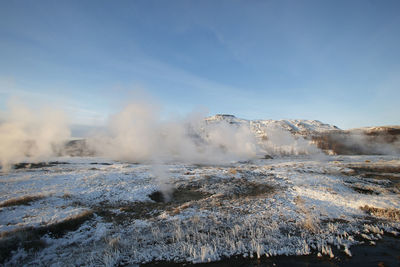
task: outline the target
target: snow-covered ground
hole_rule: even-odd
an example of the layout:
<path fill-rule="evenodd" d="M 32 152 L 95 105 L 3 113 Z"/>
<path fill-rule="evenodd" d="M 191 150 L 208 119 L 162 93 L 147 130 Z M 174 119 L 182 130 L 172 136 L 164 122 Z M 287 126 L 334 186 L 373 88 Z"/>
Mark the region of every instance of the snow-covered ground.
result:
<path fill-rule="evenodd" d="M 296 255 L 319 254 L 334 258 L 337 252 L 351 255 L 351 247 L 363 242 L 373 243 L 387 233 L 396 235 L 400 228 L 400 191 L 399 180 L 400 156 L 292 156 L 232 163 L 220 166 L 204 165 L 172 164 L 157 166 L 119 162 L 94 157 L 56 158 L 59 163 L 39 168 L 23 168 L 0 174 L 0 231 L 3 265 L 104 265 L 113 266 L 133 264 L 162 260 L 177 262 L 203 262 L 214 261 L 235 255 L 253 256 Z M 148 196 L 157 191 L 162 192 L 169 202 L 156 202 Z M 34 236 L 23 233 L 34 232 Z"/>

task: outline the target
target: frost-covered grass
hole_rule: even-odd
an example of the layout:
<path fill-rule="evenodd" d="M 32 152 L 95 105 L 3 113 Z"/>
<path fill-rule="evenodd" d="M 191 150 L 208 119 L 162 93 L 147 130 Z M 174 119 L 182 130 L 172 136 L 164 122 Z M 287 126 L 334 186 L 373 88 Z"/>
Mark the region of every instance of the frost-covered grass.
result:
<path fill-rule="evenodd" d="M 334 258 L 336 253 L 352 256 L 351 247 L 365 241 L 374 242 L 387 233 L 397 234 L 400 229 L 398 218 L 400 207 L 400 196 L 395 173 L 390 172 L 400 167 L 400 158 L 395 156 L 334 156 L 317 159 L 305 156 L 296 156 L 229 164 L 224 166 L 202 166 L 171 164 L 163 167 L 163 181 L 152 166 L 110 161 L 98 158 L 69 158 L 57 159 L 64 163 L 32 169 L 17 169 L 0 176 L 0 221 L 1 247 L 9 250 L 1 256 L 4 265 L 60 265 L 101 265 L 112 266 L 159 261 L 188 262 L 205 262 L 218 260 L 236 255 L 254 257 L 319 254 Z M 156 203 L 149 198 L 150 194 L 158 191 L 169 194 L 170 201 L 166 203 Z M 386 176 L 372 177 L 366 174 L 373 172 L 380 173 L 385 169 Z"/>

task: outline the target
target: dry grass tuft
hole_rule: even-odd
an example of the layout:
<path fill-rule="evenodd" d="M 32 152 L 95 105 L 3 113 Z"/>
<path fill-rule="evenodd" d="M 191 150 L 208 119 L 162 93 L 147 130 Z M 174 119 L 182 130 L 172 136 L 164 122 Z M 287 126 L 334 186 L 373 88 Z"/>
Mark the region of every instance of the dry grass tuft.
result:
<path fill-rule="evenodd" d="M 298 208 L 298 210 L 304 214 L 305 216 L 301 223 L 302 227 L 310 232 L 314 233 L 318 232 L 320 228 L 319 223 L 319 219 L 311 213 L 309 209 L 305 206 L 305 200 L 299 196 L 297 196 L 294 200 L 295 203 Z"/>
<path fill-rule="evenodd" d="M 120 240 L 121 242 L 120 236 L 116 236 L 118 237 L 109 238 L 108 241 L 108 245 L 113 248 L 116 249 L 120 247 Z"/>
<path fill-rule="evenodd" d="M 16 229 L 9 231 L 1 233 L 0 238 L 0 264 L 10 257 L 12 252 L 22 247 L 26 250 L 32 250 L 36 251 L 42 249 L 47 246 L 46 242 L 41 239 L 43 235 L 49 233 L 56 237 L 60 237 L 69 231 L 73 231 L 79 228 L 80 225 L 92 217 L 93 211 L 89 210 L 85 210 L 81 212 L 81 213 L 67 217 L 65 220 L 51 224 L 38 227 L 28 227 Z"/>
<path fill-rule="evenodd" d="M 20 205 L 29 205 L 30 203 L 31 202 L 39 200 L 45 198 L 46 196 L 42 194 L 38 194 L 40 195 L 28 195 L 20 197 L 9 199 L 0 203 L 0 208 L 5 207 L 15 206 Z"/>
<path fill-rule="evenodd" d="M 188 203 L 184 203 L 184 204 L 172 209 L 173 210 L 169 213 L 172 215 L 176 215 L 181 213 L 181 212 L 189 207 L 190 207 L 191 203 L 192 202 L 186 202 Z"/>
<path fill-rule="evenodd" d="M 314 216 L 312 216 L 309 212 L 308 214 L 307 212 L 306 217 L 303 222 L 303 227 L 306 229 L 310 232 L 314 233 L 318 232 L 320 228 L 318 222 L 319 220 Z"/>
<path fill-rule="evenodd" d="M 234 168 L 230 168 L 228 171 L 229 174 L 236 175 L 237 174 L 237 170 Z"/>
<path fill-rule="evenodd" d="M 63 194 L 65 195 L 62 196 L 62 198 L 67 199 L 72 199 L 72 197 L 73 197 L 71 193 L 67 192 Z"/>
<path fill-rule="evenodd" d="M 51 233 L 56 236 L 61 236 L 67 232 L 72 230 L 76 230 L 81 224 L 92 217 L 93 211 L 89 210 L 85 210 L 77 214 L 73 215 L 66 218 L 61 221 L 37 227 L 31 227 L 19 228 L 8 231 L 3 232 L 0 234 L 0 238 L 6 238 L 11 237 L 16 235 L 20 236 L 20 235 L 28 232 L 33 233 L 40 235 L 47 233 Z"/>
<path fill-rule="evenodd" d="M 295 203 L 299 208 L 300 209 L 302 210 L 304 207 L 305 202 L 304 199 L 299 196 L 296 196 L 294 200 Z"/>
<path fill-rule="evenodd" d="M 360 209 L 370 214 L 371 215 L 383 218 L 385 218 L 390 220 L 399 222 L 400 220 L 400 210 L 392 208 L 393 209 L 387 208 L 377 208 L 366 205 L 364 207 L 360 207 Z"/>

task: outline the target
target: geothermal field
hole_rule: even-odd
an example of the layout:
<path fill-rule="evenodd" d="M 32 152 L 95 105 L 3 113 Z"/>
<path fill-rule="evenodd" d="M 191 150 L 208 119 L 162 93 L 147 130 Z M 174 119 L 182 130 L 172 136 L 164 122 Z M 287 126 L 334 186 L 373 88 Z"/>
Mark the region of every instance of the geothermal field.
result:
<path fill-rule="evenodd" d="M 18 145 L 8 145 L 13 157 L 2 156 L 2 171 L 0 175 L 0 264 L 7 266 L 117 266 L 210 264 L 214 266 L 290 266 L 294 263 L 303 266 L 339 266 L 356 264 L 366 266 L 398 266 L 400 253 L 400 184 L 399 127 L 364 128 L 345 131 L 318 121 L 294 120 L 242 120 L 230 115 L 217 115 L 212 117 L 171 122 L 157 121 L 144 115 L 132 125 L 125 122 L 138 112 L 133 109 L 118 113 L 109 129 L 81 139 L 58 140 L 55 136 L 65 136 L 62 131 L 53 131 L 45 137 L 53 142 L 39 142 L 41 133 L 27 132 L 23 150 L 11 150 Z M 7 137 L 3 128 L 3 141 Z"/>

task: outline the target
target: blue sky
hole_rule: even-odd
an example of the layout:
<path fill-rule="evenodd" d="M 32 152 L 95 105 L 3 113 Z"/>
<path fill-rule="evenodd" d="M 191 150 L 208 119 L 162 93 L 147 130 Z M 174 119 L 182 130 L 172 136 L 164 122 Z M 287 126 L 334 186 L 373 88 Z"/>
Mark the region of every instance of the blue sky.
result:
<path fill-rule="evenodd" d="M 5 110 L 7 101 L 15 97 L 33 106 L 54 105 L 65 109 L 74 123 L 94 125 L 102 123 L 108 115 L 118 111 L 124 103 L 142 94 L 154 97 L 166 113 L 184 114 L 199 108 L 208 110 L 210 114 L 229 113 L 246 119 L 316 119 L 345 128 L 373 125 L 400 124 L 400 1 L 263 1 L 259 0 L 239 1 L 150 1 L 103 1 L 99 0 L 67 1 L 0 1 L 0 109 Z"/>

